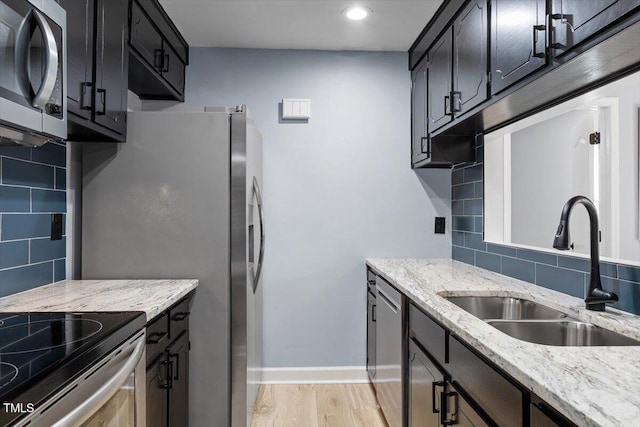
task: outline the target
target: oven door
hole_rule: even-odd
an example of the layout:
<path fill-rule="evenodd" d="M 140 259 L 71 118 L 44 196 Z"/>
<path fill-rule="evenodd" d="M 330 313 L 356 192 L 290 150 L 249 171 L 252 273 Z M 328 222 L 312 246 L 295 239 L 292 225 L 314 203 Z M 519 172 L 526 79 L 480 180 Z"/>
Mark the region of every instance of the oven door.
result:
<path fill-rule="evenodd" d="M 95 427 L 107 425 L 115 427 L 145 427 L 146 421 L 145 358 L 145 332 L 141 331 L 99 362 L 97 366 L 90 368 L 81 378 L 67 386 L 47 403 L 39 406 L 36 411 L 20 422 L 17 426 L 41 427 L 68 427 L 72 426 Z"/>
<path fill-rule="evenodd" d="M 0 122 L 16 129 L 62 139 L 66 138 L 66 111 L 65 80 L 66 40 L 65 36 L 66 16 L 65 10 L 53 0 L 0 0 Z"/>

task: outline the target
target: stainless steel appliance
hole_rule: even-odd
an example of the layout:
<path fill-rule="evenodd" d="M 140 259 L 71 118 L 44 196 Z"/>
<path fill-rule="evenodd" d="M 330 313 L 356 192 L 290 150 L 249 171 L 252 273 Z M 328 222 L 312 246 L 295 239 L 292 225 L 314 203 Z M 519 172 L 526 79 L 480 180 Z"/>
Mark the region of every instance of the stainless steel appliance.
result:
<path fill-rule="evenodd" d="M 98 427 L 106 420 L 119 427 L 145 427 L 145 314 L 140 312 L 123 312 L 119 313 L 4 313 L 0 315 L 0 426 L 58 427 L 69 426 Z"/>
<path fill-rule="evenodd" d="M 260 278 L 264 252 L 264 222 L 261 193 L 262 183 L 262 137 L 245 108 L 212 108 L 192 110 L 185 106 L 173 111 L 129 112 L 127 143 L 120 145 L 108 144 L 86 145 L 83 150 L 82 277 L 87 278 L 198 278 L 200 282 L 191 311 L 190 321 L 191 345 L 189 364 L 189 424 L 193 427 L 225 426 L 244 427 L 250 424 L 262 373 L 262 289 Z"/>
<path fill-rule="evenodd" d="M 0 0 L 0 143 L 19 143 L 25 145 L 39 146 L 50 140 L 61 140 L 67 138 L 66 106 L 66 11 L 53 0 Z"/>
<path fill-rule="evenodd" d="M 402 313 L 401 294 L 383 279 L 377 276 L 376 281 L 377 294 L 376 303 L 376 355 L 375 388 L 379 404 L 389 427 L 402 427 L 402 420 L 403 397 L 402 390 Z"/>

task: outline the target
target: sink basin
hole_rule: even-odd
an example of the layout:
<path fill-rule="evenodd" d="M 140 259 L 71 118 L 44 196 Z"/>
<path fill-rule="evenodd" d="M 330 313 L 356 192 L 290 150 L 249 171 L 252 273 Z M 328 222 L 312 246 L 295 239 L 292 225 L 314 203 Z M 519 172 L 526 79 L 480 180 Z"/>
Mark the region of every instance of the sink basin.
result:
<path fill-rule="evenodd" d="M 522 320 L 518 321 L 504 320 L 488 320 L 487 323 L 504 333 L 518 339 L 539 344 L 559 346 L 639 346 L 640 342 L 619 334 L 591 324 L 571 319 L 564 320 L 542 321 Z"/>
<path fill-rule="evenodd" d="M 543 319 L 550 320 L 567 318 L 566 314 L 529 300 L 508 297 L 466 296 L 459 297 L 447 297 L 446 299 L 477 317 L 483 320 L 498 319 L 518 320 L 525 319 Z"/>

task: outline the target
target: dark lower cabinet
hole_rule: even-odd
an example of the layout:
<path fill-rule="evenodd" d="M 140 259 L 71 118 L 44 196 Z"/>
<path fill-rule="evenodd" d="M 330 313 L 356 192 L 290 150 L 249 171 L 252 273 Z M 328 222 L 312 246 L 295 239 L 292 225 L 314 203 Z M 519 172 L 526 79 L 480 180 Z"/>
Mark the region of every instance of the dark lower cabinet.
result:
<path fill-rule="evenodd" d="M 370 382 L 375 383 L 376 373 L 376 297 L 374 293 L 368 290 L 367 295 L 367 368 Z"/>
<path fill-rule="evenodd" d="M 490 362 L 480 356 L 466 344 L 451 335 L 447 329 L 412 303 L 409 303 L 408 350 L 403 363 L 407 365 L 407 418 L 409 427 L 455 426 L 470 427 L 574 427 L 576 426 L 545 402 L 525 389 Z"/>
<path fill-rule="evenodd" d="M 409 340 L 409 367 L 408 371 L 409 375 L 409 397 L 408 401 L 409 409 L 409 425 L 413 427 L 437 427 L 441 425 L 442 394 L 445 389 L 445 377 L 427 355 L 413 339 Z"/>
<path fill-rule="evenodd" d="M 177 427 L 188 426 L 188 401 L 189 355 L 189 337 L 186 330 L 167 350 L 167 356 L 171 375 L 170 384 L 168 391 L 168 418 L 170 427 Z"/>
<path fill-rule="evenodd" d="M 68 141 L 125 141 L 126 135 L 127 94 L 128 86 L 128 46 L 126 41 L 128 32 L 128 0 L 61 0 L 60 4 L 67 10 L 68 64 L 67 86 L 68 110 Z"/>
<path fill-rule="evenodd" d="M 160 358 L 147 368 L 146 379 L 146 422 L 148 426 L 161 427 L 166 427 L 168 420 L 167 416 L 168 406 L 168 395 L 167 391 L 169 384 L 169 372 L 167 362 L 165 358 Z"/>
<path fill-rule="evenodd" d="M 146 347 L 147 357 L 147 387 L 146 406 L 147 426 L 160 427 L 183 427 L 188 426 L 189 395 L 189 352 L 190 348 L 188 319 L 190 306 L 192 302 L 193 292 L 147 324 L 147 343 Z"/>
<path fill-rule="evenodd" d="M 551 0 L 551 22 L 552 28 L 551 47 L 555 57 L 560 57 L 571 50 L 575 46 L 589 38 L 624 15 L 640 5 L 639 0 Z"/>
<path fill-rule="evenodd" d="M 543 66 L 547 64 L 546 43 L 546 0 L 493 0 L 491 6 L 491 94 L 495 94 L 510 86 Z"/>

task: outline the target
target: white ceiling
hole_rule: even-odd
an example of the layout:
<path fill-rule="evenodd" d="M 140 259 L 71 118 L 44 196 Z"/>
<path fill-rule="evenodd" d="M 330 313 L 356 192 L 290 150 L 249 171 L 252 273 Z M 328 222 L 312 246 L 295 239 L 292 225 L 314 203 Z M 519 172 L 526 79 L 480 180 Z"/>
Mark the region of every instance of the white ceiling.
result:
<path fill-rule="evenodd" d="M 191 46 L 204 46 L 250 48 L 295 49 L 406 51 L 443 1 L 440 0 L 243 0 L 159 0 Z M 343 9 L 358 4 L 369 8 L 374 12 L 363 21 L 350 21 L 342 15 Z"/>

